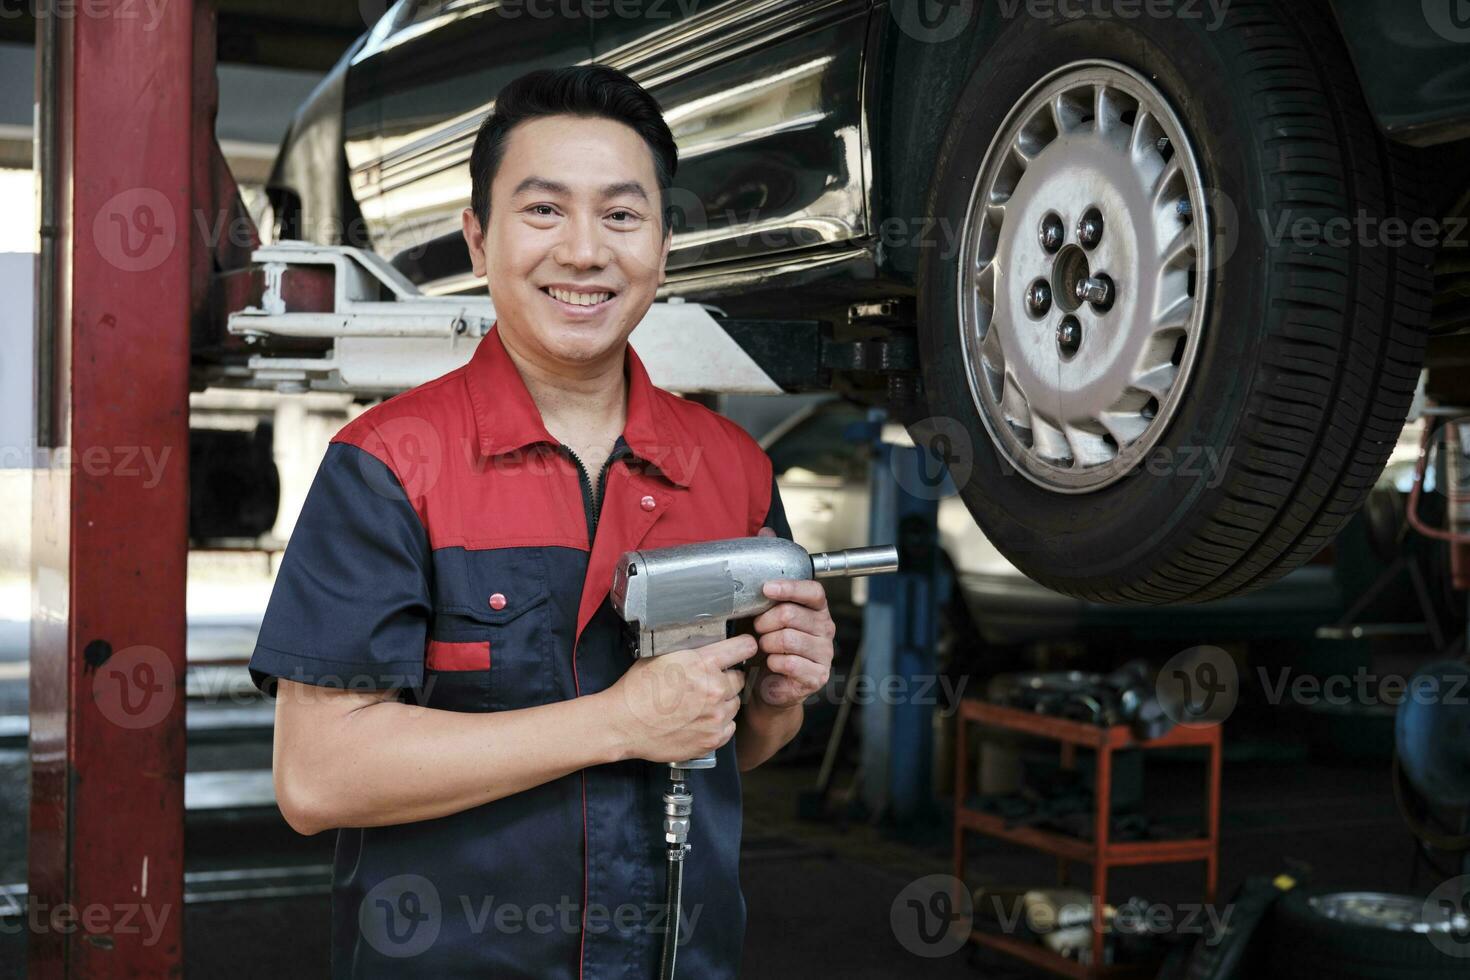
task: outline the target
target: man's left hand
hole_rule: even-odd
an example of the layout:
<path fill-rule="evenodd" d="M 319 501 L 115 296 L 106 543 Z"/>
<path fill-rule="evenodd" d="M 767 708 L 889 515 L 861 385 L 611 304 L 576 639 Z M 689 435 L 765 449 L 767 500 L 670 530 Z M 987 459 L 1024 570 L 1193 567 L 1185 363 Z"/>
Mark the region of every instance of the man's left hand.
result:
<path fill-rule="evenodd" d="M 794 707 L 824 687 L 828 680 L 834 655 L 835 624 L 830 614 L 824 586 L 817 580 L 775 580 L 765 583 L 764 594 L 776 604 L 753 620 L 760 651 L 766 655 L 763 664 L 765 674 L 756 684 L 756 697 L 774 709 Z M 760 536 L 775 537 L 775 530 L 764 526 L 759 532 Z"/>

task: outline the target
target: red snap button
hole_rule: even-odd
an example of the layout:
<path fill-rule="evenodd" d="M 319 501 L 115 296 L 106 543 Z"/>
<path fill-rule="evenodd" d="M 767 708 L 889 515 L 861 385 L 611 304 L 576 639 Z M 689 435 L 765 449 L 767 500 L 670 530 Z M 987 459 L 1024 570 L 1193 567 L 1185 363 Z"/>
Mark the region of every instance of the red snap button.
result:
<path fill-rule="evenodd" d="M 491 608 L 497 610 L 503 609 L 507 602 L 506 597 L 500 593 L 495 593 L 490 596 L 488 601 Z"/>
<path fill-rule="evenodd" d="M 640 503 L 642 508 L 646 511 L 650 511 L 654 509 L 656 505 L 655 499 L 651 495 L 647 495 L 642 498 Z"/>

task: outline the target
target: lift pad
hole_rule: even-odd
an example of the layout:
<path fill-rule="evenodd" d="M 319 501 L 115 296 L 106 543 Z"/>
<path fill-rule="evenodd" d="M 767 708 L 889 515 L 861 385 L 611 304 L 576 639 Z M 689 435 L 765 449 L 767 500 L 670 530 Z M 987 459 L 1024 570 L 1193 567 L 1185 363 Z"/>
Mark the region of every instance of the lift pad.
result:
<path fill-rule="evenodd" d="M 466 363 L 496 319 L 490 296 L 427 296 L 385 260 L 371 252 L 348 246 L 325 246 L 293 241 L 257 248 L 251 258 L 265 273 L 261 304 L 228 314 L 228 333 L 259 349 L 242 368 L 223 367 L 214 381 L 225 385 L 270 388 L 281 391 L 330 390 L 365 395 L 390 395 L 429 381 Z M 756 362 L 704 306 L 678 299 L 654 303 L 629 338 L 655 385 L 680 393 L 781 394 L 784 387 Z M 289 276 L 297 270 L 331 275 L 329 309 L 293 309 L 293 297 L 301 293 L 288 287 Z M 298 340 L 319 339 L 330 346 L 321 355 L 267 349 L 275 338 Z"/>

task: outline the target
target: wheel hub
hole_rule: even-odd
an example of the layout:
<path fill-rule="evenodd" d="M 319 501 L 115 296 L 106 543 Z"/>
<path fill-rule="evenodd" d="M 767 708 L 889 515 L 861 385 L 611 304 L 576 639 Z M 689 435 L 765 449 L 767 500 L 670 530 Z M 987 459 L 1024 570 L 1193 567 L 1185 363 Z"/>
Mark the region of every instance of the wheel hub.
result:
<path fill-rule="evenodd" d="M 1156 443 L 1182 398 L 1198 344 L 1206 301 L 1204 279 L 1195 273 L 1209 263 L 1199 172 L 1183 126 L 1151 83 L 1120 65 L 1088 62 L 1063 68 L 1031 91 L 1013 111 L 986 155 L 966 220 L 960 302 L 962 339 L 973 395 L 991 436 L 1014 464 L 1032 480 L 1061 493 L 1097 491 L 1127 474 Z"/>

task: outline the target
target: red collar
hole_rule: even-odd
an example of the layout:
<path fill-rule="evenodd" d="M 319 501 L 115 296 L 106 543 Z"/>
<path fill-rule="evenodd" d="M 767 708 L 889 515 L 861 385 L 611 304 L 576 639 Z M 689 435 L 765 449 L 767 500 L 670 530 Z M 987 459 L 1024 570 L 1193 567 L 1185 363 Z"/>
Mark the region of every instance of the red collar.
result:
<path fill-rule="evenodd" d="M 517 368 L 501 341 L 497 322 L 482 339 L 466 368 L 466 377 L 476 423 L 480 452 L 486 456 L 498 455 L 543 442 L 556 446 L 560 442 L 547 431 L 540 413 Z M 627 385 L 627 419 L 622 436 L 635 456 L 658 467 L 663 474 L 681 487 L 688 487 L 694 466 L 680 463 L 698 459 L 684 429 L 662 403 L 662 392 L 654 386 L 630 343 L 625 348 L 624 374 Z"/>

